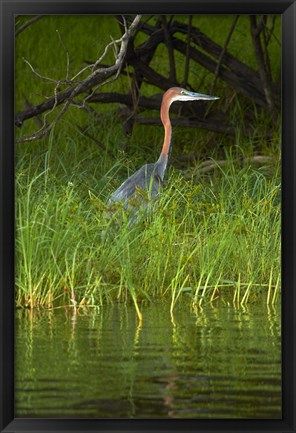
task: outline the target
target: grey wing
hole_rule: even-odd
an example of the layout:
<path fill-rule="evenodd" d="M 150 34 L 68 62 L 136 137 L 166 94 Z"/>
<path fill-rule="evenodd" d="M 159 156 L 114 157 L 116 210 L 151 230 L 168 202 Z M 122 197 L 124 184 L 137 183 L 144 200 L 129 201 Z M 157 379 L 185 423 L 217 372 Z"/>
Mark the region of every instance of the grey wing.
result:
<path fill-rule="evenodd" d="M 138 188 L 148 191 L 151 197 L 157 194 L 162 185 L 162 182 L 160 178 L 157 174 L 155 168 L 155 164 L 146 164 L 138 170 L 124 182 L 121 185 L 111 196 L 108 203 L 119 201 L 125 201 L 129 199 L 134 197 Z"/>

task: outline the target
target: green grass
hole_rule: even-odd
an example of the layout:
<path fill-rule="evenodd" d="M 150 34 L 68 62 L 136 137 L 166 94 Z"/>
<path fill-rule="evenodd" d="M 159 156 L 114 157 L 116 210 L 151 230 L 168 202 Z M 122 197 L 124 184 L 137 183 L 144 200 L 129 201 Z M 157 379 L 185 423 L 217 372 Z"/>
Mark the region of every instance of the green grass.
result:
<path fill-rule="evenodd" d="M 226 156 L 228 164 L 217 167 L 208 174 L 197 176 L 198 171 L 184 173 L 172 168 L 168 169 L 164 188 L 160 199 L 152 202 L 145 213 L 140 210 L 136 223 L 130 224 L 129 215 L 119 205 L 110 218 L 106 204 L 109 194 L 117 187 L 127 174 L 128 161 L 123 158 L 115 163 L 107 151 L 103 156 L 100 148 L 84 140 L 82 135 L 68 140 L 52 132 L 48 145 L 45 140 L 36 153 L 32 151 L 34 144 L 22 145 L 18 153 L 17 168 L 17 215 L 16 248 L 17 304 L 30 307 L 43 306 L 71 305 L 73 294 L 78 305 L 101 305 L 118 301 L 134 303 L 139 315 L 141 302 L 163 297 L 170 300 L 172 312 L 176 302 L 188 298 L 193 306 L 199 306 L 218 297 L 223 297 L 237 304 L 252 302 L 263 295 L 268 303 L 276 302 L 280 287 L 280 170 L 276 155 L 271 163 L 262 167 L 240 162 L 245 155 L 239 146 L 234 146 L 231 153 Z M 113 129 L 113 141 L 121 134 Z"/>
<path fill-rule="evenodd" d="M 279 300 L 280 284 L 280 124 L 271 129 L 267 114 L 257 110 L 252 137 L 242 137 L 240 127 L 245 124 L 247 110 L 255 111 L 255 107 L 218 81 L 215 93 L 221 97 L 216 107 L 228 113 L 237 129 L 236 137 L 218 135 L 205 130 L 174 128 L 172 160 L 180 154 L 195 153 L 195 165 L 181 172 L 174 163 L 166 173 L 164 189 L 159 200 L 150 204 L 148 212 L 139 212 L 137 222 L 131 225 L 129 216 L 119 207 L 110 219 L 106 205 L 108 198 L 124 179 L 144 163 L 157 161 L 163 137 L 163 127 L 135 125 L 131 139 L 125 137 L 117 107 L 100 105 L 95 106 L 99 119 L 75 107 L 71 107 L 49 136 L 35 142 L 17 145 L 16 154 L 16 302 L 18 306 L 39 307 L 52 307 L 68 305 L 92 306 L 118 302 L 132 302 L 141 319 L 141 304 L 161 298 L 167 299 L 172 313 L 177 302 L 188 302 L 191 307 L 197 308 L 220 297 L 237 306 L 264 298 L 269 305 Z M 72 76 L 85 65 L 84 60 L 96 59 L 112 36 L 118 37 L 118 28 L 112 24 L 113 17 L 45 17 L 35 23 L 16 38 L 16 110 L 23 110 L 25 97 L 34 105 L 53 93 L 53 85 L 34 76 L 22 58 L 28 59 L 39 74 L 57 79 L 65 78 L 68 51 Z M 256 63 L 251 43 L 246 43 L 249 33 L 248 17 L 240 17 L 229 50 L 256 69 Z M 233 19 L 229 16 L 217 17 L 196 16 L 194 24 L 223 46 Z M 190 82 L 196 89 L 206 93 L 214 76 L 195 66 L 190 68 Z M 270 43 L 274 77 L 280 67 L 279 43 L 273 38 Z M 157 61 L 166 57 L 166 47 L 160 46 L 154 59 L 156 70 L 165 75 L 168 63 Z M 103 90 L 127 92 L 129 80 L 121 77 Z M 26 136 L 39 128 L 32 118 L 16 131 L 19 137 Z M 272 156 L 271 162 L 259 165 L 246 161 L 256 153 Z M 201 162 L 210 158 L 216 161 L 214 170 L 201 175 L 198 169 Z M 182 77 L 183 61 L 176 55 L 177 73 Z M 143 95 L 150 95 L 156 91 L 150 86 L 143 86 Z M 276 21 L 277 37 L 280 32 L 280 19 Z M 106 60 L 111 62 L 114 57 L 111 51 Z M 124 150 L 127 143 L 129 148 L 128 155 Z M 225 158 L 227 165 L 218 163 Z M 100 38 L 96 31 L 100 25 Z"/>

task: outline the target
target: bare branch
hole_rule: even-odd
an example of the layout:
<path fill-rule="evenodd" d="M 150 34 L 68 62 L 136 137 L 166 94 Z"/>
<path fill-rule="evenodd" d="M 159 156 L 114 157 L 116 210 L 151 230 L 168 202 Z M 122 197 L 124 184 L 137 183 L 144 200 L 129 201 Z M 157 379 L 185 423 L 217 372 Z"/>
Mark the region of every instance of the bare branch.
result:
<path fill-rule="evenodd" d="M 27 59 L 23 58 L 23 60 L 29 67 L 34 75 L 35 75 L 39 78 L 43 80 L 49 81 L 50 82 L 56 84 L 61 83 L 49 77 L 44 76 L 38 73 L 32 65 Z"/>
<path fill-rule="evenodd" d="M 188 179 L 192 178 L 192 176 L 200 176 L 201 174 L 205 174 L 220 168 L 229 164 L 229 161 L 225 160 L 215 160 L 209 159 L 200 163 L 198 167 L 191 168 L 187 169 L 184 175 L 185 178 Z M 275 163 L 275 158 L 267 156 L 261 155 L 254 155 L 254 156 L 233 160 L 232 162 L 244 165 L 258 164 L 262 166 L 265 165 L 266 167 L 270 166 Z M 180 159 L 179 155 L 178 160 L 182 159 L 189 160 L 196 160 L 199 155 L 191 154 L 187 159 L 185 154 Z"/>
<path fill-rule="evenodd" d="M 222 47 L 209 38 L 196 27 L 192 26 L 190 32 L 192 45 L 177 37 L 172 38 L 173 47 L 186 56 L 187 55 L 192 61 L 197 63 L 211 72 L 215 73 L 217 64 L 212 58 L 222 59 L 219 71 L 219 78 L 226 82 L 238 92 L 243 94 L 248 98 L 255 101 L 259 105 L 265 108 L 267 104 L 263 89 L 260 74 L 233 56 L 226 50 L 221 58 Z M 141 30 L 150 36 L 146 43 L 147 49 L 160 43 L 163 43 L 165 38 L 163 29 L 156 29 L 150 24 L 141 22 Z M 177 33 L 188 34 L 188 25 L 174 20 L 174 24 L 169 28 L 170 36 Z M 279 105 L 279 85 L 272 82 L 271 88 L 276 107 Z M 150 77 L 145 77 L 150 81 Z"/>
<path fill-rule="evenodd" d="M 189 71 L 190 58 L 189 54 L 190 42 L 191 38 L 192 22 L 192 15 L 190 15 L 189 18 L 188 28 L 187 37 L 187 45 L 185 62 L 184 75 L 183 81 L 181 84 L 182 87 L 186 87 L 188 83 Z"/>
<path fill-rule="evenodd" d="M 174 55 L 174 50 L 172 44 L 171 37 L 168 28 L 168 24 L 165 16 L 162 16 L 162 24 L 164 32 L 166 47 L 167 45 L 169 63 L 170 69 L 170 80 L 173 82 L 177 83 L 176 72 L 175 62 Z"/>
<path fill-rule="evenodd" d="M 38 15 L 32 18 L 27 21 L 15 31 L 15 36 L 17 36 L 28 27 L 35 22 L 44 16 L 45 15 Z"/>
<path fill-rule="evenodd" d="M 201 173 L 206 173 L 213 170 L 219 167 L 226 166 L 230 163 L 226 160 L 215 161 L 211 160 L 206 160 L 200 164 L 198 171 L 201 175 Z M 250 164 L 254 163 L 261 164 L 270 164 L 274 162 L 274 158 L 268 156 L 260 155 L 253 155 L 255 156 L 243 158 L 243 160 L 237 162 L 241 162 L 243 164 Z"/>
<path fill-rule="evenodd" d="M 230 135 L 235 137 L 236 132 L 236 128 L 222 123 L 223 122 L 216 122 L 215 120 L 203 119 L 189 119 L 186 117 L 178 117 L 170 119 L 173 126 L 177 126 L 176 125 L 188 128 L 199 128 L 221 133 Z M 138 116 L 134 119 L 137 124 L 148 125 L 157 125 L 162 126 L 161 120 L 159 118 L 143 117 Z"/>
<path fill-rule="evenodd" d="M 34 140 L 40 138 L 50 131 L 51 129 L 63 115 L 67 110 L 75 97 L 79 94 L 95 86 L 105 84 L 107 79 L 111 76 L 115 74 L 115 77 L 117 77 L 122 67 L 127 50 L 128 43 L 134 31 L 140 23 L 141 15 L 137 15 L 127 31 L 117 42 L 121 44 L 117 57 L 114 64 L 108 68 L 96 69 L 84 80 L 77 84 L 76 86 L 69 88 L 62 92 L 58 93 L 47 101 L 34 108 L 35 114 L 39 114 L 49 109 L 54 110 L 56 106 L 64 102 L 64 106 L 52 122 L 34 133 L 30 136 L 16 141 L 19 142 L 25 142 Z M 29 110 L 24 113 L 20 113 L 16 116 L 15 123 L 20 126 L 25 118 L 32 117 L 32 110 Z"/>
<path fill-rule="evenodd" d="M 256 41 L 256 48 L 261 47 L 260 57 L 261 67 L 258 62 L 258 71 L 254 70 L 230 54 L 228 47 L 237 23 L 238 17 L 234 18 L 223 46 L 220 46 L 195 27 L 191 16 L 186 24 L 160 16 L 157 22 L 140 21 L 140 17 L 117 17 L 120 27 L 120 37 L 109 42 L 95 60 L 91 58 L 81 70 L 70 73 L 69 56 L 61 38 L 60 41 L 67 54 L 67 71 L 65 79 L 57 81 L 42 75 L 26 60 L 27 64 L 35 75 L 50 82 L 53 90 L 50 97 L 36 107 L 29 107 L 24 111 L 17 114 L 15 120 L 16 125 L 21 126 L 24 120 L 42 114 L 43 125 L 34 135 L 21 141 L 30 141 L 45 135 L 67 110 L 70 105 L 89 112 L 91 104 L 95 102 L 115 102 L 126 106 L 122 115 L 126 135 L 130 134 L 135 123 L 158 124 L 160 120 L 137 117 L 137 112 L 146 108 L 159 109 L 161 94 L 151 98 L 142 97 L 140 91 L 143 82 L 163 90 L 176 85 L 175 51 L 184 58 L 184 74 L 181 86 L 191 88 L 188 82 L 189 67 L 197 64 L 205 68 L 213 74 L 212 87 L 207 93 L 213 93 L 218 78 L 224 81 L 233 88 L 233 98 L 238 92 L 265 109 L 270 110 L 270 103 L 267 98 L 265 81 L 270 94 L 276 114 L 279 107 L 279 85 L 273 82 L 269 61 L 268 45 L 272 31 L 271 23 L 264 17 L 256 19 L 253 37 Z M 177 111 L 179 104 L 171 109 L 182 117 L 173 121 L 183 126 L 190 127 L 200 126 L 211 130 L 228 134 L 235 134 L 235 130 L 220 111 L 205 120 L 206 107 L 201 104 L 197 108 L 188 105 L 188 112 L 182 109 L 182 113 Z M 150 62 L 160 44 L 167 44 L 170 76 L 161 75 L 156 66 L 151 66 Z M 115 80 L 121 72 L 127 76 L 125 94 L 105 93 L 96 90 Z M 108 63 L 105 59 L 110 50 L 114 51 L 115 60 Z M 52 123 L 47 124 L 46 120 L 50 112 Z M 143 32 L 135 43 L 136 32 Z M 246 126 L 244 134 L 249 135 L 250 128 Z M 149 36 L 143 39 L 143 33 Z M 185 116 L 190 116 L 189 120 L 185 120 Z M 61 104 L 60 110 L 55 109 Z"/>
<path fill-rule="evenodd" d="M 67 65 L 66 70 L 66 82 L 69 82 L 70 64 L 70 59 L 68 50 L 65 45 L 63 41 L 59 31 L 57 29 L 56 31 L 58 36 L 61 44 L 66 54 Z"/>
<path fill-rule="evenodd" d="M 224 45 L 219 57 L 216 68 L 215 73 L 214 79 L 211 86 L 210 94 L 213 94 L 219 74 L 220 69 L 222 64 L 223 58 L 226 52 L 227 47 L 229 43 L 234 30 L 236 25 L 239 18 L 238 14 L 234 19 Z"/>
<path fill-rule="evenodd" d="M 264 58 L 264 54 L 260 38 L 260 33 L 263 28 L 264 23 L 264 19 L 261 17 L 258 25 L 256 16 L 250 15 L 251 31 L 255 53 L 258 65 L 261 80 L 265 97 L 269 111 L 271 115 L 274 120 L 277 118 L 277 114 L 272 90 L 272 81 L 269 75 L 268 70 L 268 66 Z"/>

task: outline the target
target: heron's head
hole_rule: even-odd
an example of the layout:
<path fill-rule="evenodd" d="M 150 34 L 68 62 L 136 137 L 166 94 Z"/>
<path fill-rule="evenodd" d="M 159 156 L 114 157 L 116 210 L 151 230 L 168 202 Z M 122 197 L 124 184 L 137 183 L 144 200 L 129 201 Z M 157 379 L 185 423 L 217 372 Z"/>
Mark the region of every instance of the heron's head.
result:
<path fill-rule="evenodd" d="M 172 87 L 166 91 L 163 97 L 163 101 L 165 101 L 170 105 L 175 101 L 185 101 L 204 100 L 215 100 L 219 99 L 219 97 L 207 95 L 186 90 L 186 89 L 178 87 Z"/>

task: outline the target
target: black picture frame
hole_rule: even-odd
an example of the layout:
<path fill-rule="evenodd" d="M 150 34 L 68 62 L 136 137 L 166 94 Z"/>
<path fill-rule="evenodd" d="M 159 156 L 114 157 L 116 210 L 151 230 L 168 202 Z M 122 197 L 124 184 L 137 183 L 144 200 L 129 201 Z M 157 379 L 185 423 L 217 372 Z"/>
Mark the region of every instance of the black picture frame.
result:
<path fill-rule="evenodd" d="M 295 289 L 295 206 L 296 136 L 295 132 L 296 114 L 295 68 L 296 58 L 296 1 L 277 0 L 221 1 L 216 0 L 198 1 L 194 0 L 181 2 L 177 0 L 121 1 L 106 0 L 84 1 L 22 1 L 0 0 L 1 8 L 1 111 L 0 119 L 1 143 L 0 161 L 1 165 L 1 235 L 0 266 L 1 272 L 0 327 L 0 354 L 1 358 L 0 383 L 0 432 L 76 432 L 80 431 L 117 432 L 170 432 L 179 431 L 216 432 L 295 432 L 295 360 Z M 14 119 L 14 15 L 19 14 L 126 14 L 124 13 L 164 14 L 282 14 L 282 184 L 282 293 L 282 414 L 282 420 L 256 419 L 207 420 L 193 419 L 184 420 L 178 419 L 39 419 L 28 419 L 14 418 Z"/>

